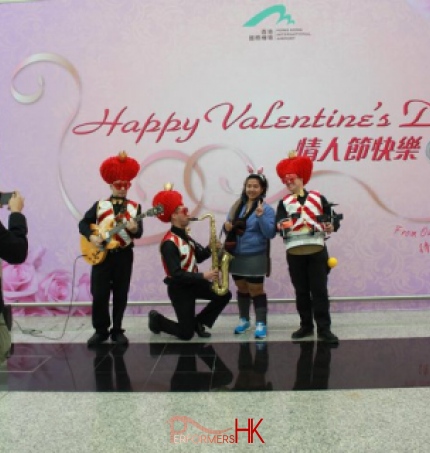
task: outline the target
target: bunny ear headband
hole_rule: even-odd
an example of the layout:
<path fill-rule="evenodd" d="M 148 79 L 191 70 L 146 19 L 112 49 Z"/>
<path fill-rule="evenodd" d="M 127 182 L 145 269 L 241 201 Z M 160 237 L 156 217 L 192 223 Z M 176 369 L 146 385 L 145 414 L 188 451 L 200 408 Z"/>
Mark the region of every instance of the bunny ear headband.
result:
<path fill-rule="evenodd" d="M 250 175 L 256 176 L 257 177 L 263 180 L 267 179 L 266 178 L 263 173 L 263 168 L 262 166 L 260 167 L 256 170 L 254 170 L 254 168 L 248 164 L 247 165 L 247 169 Z"/>
<path fill-rule="evenodd" d="M 247 169 L 250 174 L 263 174 L 263 167 L 261 167 L 256 170 L 254 170 L 254 169 L 251 165 L 247 164 Z"/>

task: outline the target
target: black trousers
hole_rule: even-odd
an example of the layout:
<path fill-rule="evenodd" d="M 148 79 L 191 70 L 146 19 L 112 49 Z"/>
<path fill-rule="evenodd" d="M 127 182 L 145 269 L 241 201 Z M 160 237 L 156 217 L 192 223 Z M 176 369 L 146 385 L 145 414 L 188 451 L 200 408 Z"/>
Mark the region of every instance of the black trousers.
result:
<path fill-rule="evenodd" d="M 194 335 L 196 324 L 198 322 L 208 327 L 212 327 L 219 315 L 231 299 L 232 295 L 230 291 L 221 297 L 212 291 L 210 282 L 203 279 L 186 285 L 171 283 L 168 286 L 168 294 L 177 317 L 178 322 L 172 321 L 160 314 L 160 327 L 161 331 L 171 334 L 183 340 L 190 340 Z M 210 301 L 203 309 L 200 313 L 196 315 L 196 299 L 208 300 Z"/>
<path fill-rule="evenodd" d="M 131 278 L 134 255 L 131 247 L 116 250 L 108 253 L 106 258 L 102 263 L 92 267 L 91 278 L 91 292 L 93 297 L 92 308 L 92 324 L 97 333 L 107 333 L 111 324 L 111 320 L 109 310 L 110 293 L 112 292 L 112 298 L 113 307 L 112 316 L 112 332 L 118 332 L 122 331 L 122 323 L 124 314 L 127 304 Z"/>
<path fill-rule="evenodd" d="M 287 253 L 287 259 L 291 280 L 295 290 L 296 298 L 296 307 L 301 319 L 301 326 L 307 328 L 313 328 L 313 318 L 317 325 L 318 331 L 330 330 L 331 320 L 329 310 L 329 299 L 327 286 L 329 269 L 327 264 L 328 254 L 326 247 L 322 251 L 308 255 L 292 255 Z"/>
<path fill-rule="evenodd" d="M 1 277 L 0 278 L 0 315 L 3 311 L 5 306 L 3 297 L 2 288 L 3 283 Z M 1 261 L 0 264 L 1 266 Z"/>

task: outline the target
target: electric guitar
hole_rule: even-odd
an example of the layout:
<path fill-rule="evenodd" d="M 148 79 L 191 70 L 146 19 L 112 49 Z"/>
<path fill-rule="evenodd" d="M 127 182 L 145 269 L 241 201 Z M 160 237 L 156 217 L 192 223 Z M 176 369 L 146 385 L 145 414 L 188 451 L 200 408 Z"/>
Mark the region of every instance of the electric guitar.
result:
<path fill-rule="evenodd" d="M 108 251 L 119 247 L 120 245 L 119 241 L 114 236 L 126 227 L 126 223 L 122 222 L 114 225 L 115 221 L 114 219 L 106 219 L 99 224 L 91 224 L 90 227 L 93 235 L 99 236 L 103 241 L 100 247 L 96 246 L 88 240 L 85 236 L 81 235 L 80 245 L 82 254 L 86 262 L 91 265 L 96 265 L 102 263 L 106 258 Z M 163 213 L 164 209 L 162 205 L 158 205 L 135 217 L 133 220 L 137 222 L 146 217 L 156 216 L 157 215 Z"/>

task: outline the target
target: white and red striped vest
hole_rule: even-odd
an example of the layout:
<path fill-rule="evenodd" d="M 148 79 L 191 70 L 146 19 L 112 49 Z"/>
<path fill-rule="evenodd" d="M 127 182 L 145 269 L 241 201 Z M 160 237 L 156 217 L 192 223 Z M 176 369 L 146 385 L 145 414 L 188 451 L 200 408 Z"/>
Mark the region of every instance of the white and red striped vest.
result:
<path fill-rule="evenodd" d="M 98 202 L 97 215 L 97 223 L 99 224 L 103 222 L 115 220 L 114 209 L 111 200 L 102 200 Z M 119 218 L 125 219 L 126 222 L 133 218 L 137 217 L 138 204 L 130 200 L 125 200 L 126 208 L 123 212 L 116 216 L 117 220 Z M 120 243 L 120 247 L 125 247 L 131 243 L 132 239 L 125 228 L 118 233 L 113 237 Z"/>
<path fill-rule="evenodd" d="M 317 216 L 323 214 L 322 202 L 320 193 L 316 191 L 310 191 L 305 201 L 304 205 L 301 205 L 296 196 L 292 194 L 286 196 L 283 201 L 284 207 L 289 216 L 295 213 L 299 213 L 301 217 L 292 219 L 293 224 L 291 234 L 297 233 L 312 229 L 312 228 L 316 231 L 324 231 L 321 225 L 317 220 Z"/>
<path fill-rule="evenodd" d="M 194 244 L 186 242 L 186 241 L 177 235 L 170 231 L 169 230 L 164 237 L 161 244 L 167 241 L 172 241 L 178 249 L 180 254 L 181 266 L 182 270 L 189 272 L 197 272 L 198 270 L 196 261 Z M 163 265 L 165 272 L 168 277 L 170 276 L 166 264 L 162 258 Z"/>

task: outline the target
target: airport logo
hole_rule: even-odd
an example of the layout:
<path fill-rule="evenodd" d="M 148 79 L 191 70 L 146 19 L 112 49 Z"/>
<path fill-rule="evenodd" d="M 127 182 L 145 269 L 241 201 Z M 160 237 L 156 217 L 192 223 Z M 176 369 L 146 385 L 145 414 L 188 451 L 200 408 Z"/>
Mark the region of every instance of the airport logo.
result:
<path fill-rule="evenodd" d="M 258 25 L 267 18 L 273 15 L 278 16 L 277 25 L 285 20 L 287 25 L 292 25 L 296 23 L 292 18 L 291 14 L 288 14 L 285 5 L 275 5 L 270 7 L 269 7 L 258 13 L 246 22 L 243 26 L 246 27 L 254 27 Z"/>
<path fill-rule="evenodd" d="M 269 7 L 257 13 L 249 19 L 243 25 L 244 28 L 253 32 L 248 35 L 248 40 L 252 42 L 291 41 L 298 38 L 309 37 L 311 34 L 296 24 L 296 20 L 284 4 L 278 4 Z"/>

